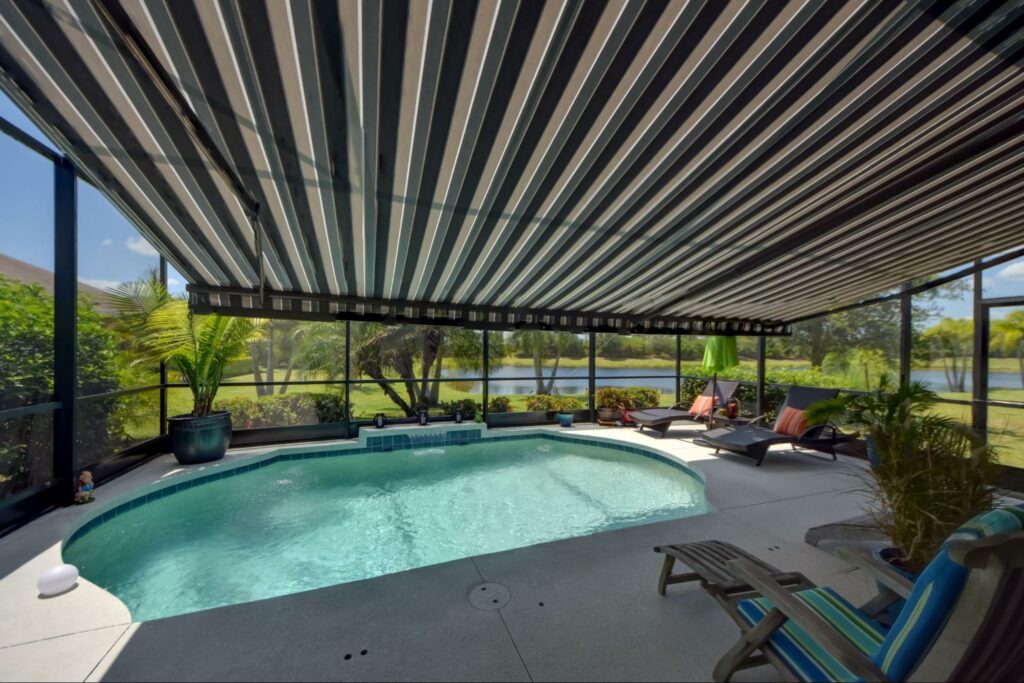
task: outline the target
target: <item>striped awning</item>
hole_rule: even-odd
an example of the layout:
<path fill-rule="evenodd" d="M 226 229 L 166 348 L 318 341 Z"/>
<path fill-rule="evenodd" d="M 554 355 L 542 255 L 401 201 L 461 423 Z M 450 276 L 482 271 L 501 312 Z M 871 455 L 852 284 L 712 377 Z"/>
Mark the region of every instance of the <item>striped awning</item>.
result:
<path fill-rule="evenodd" d="M 1024 2 L 952 2 L 855 0 L 658 2 L 651 1 L 281 0 L 8 0 L 0 3 L 0 84 L 190 281 L 193 305 L 204 310 L 270 310 L 311 317 L 441 318 L 480 326 L 514 324 L 706 331 L 705 323 L 761 333 L 781 330 L 780 325 L 1024 243 Z"/>

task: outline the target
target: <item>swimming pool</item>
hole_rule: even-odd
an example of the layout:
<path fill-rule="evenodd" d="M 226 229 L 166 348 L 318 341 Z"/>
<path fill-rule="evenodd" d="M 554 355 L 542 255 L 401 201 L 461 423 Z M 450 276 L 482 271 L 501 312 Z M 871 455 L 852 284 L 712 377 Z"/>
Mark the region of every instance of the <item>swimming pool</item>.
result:
<path fill-rule="evenodd" d="M 64 560 L 79 567 L 81 575 L 114 594 L 126 604 L 136 622 L 313 589 L 463 558 L 606 530 L 703 513 L 706 509 L 702 481 L 682 465 L 621 447 L 596 445 L 556 436 L 532 435 L 515 439 L 488 439 L 460 445 L 350 454 L 323 454 L 315 459 L 284 460 L 161 495 L 142 496 L 76 531 L 64 549 Z"/>

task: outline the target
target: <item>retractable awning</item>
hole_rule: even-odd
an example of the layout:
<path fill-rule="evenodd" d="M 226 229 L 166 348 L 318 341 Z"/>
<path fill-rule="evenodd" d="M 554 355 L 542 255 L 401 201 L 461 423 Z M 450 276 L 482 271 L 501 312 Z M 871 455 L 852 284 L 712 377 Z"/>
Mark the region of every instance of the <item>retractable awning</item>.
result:
<path fill-rule="evenodd" d="M 446 321 L 476 325 L 687 331 L 785 332 L 784 322 L 859 300 L 907 281 L 1024 243 L 1024 2 L 828 2 L 370 1 L 9 0 L 0 4 L 0 84 L 191 282 L 192 304 L 201 310 Z"/>

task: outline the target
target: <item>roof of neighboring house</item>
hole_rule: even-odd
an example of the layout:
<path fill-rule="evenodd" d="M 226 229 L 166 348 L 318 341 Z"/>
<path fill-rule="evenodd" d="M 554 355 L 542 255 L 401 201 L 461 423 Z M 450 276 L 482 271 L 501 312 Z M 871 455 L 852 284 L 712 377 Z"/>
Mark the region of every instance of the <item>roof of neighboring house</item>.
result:
<path fill-rule="evenodd" d="M 4 254 L 0 254 L 0 276 L 25 283 L 38 285 L 49 294 L 53 295 L 54 275 L 52 271 L 20 260 Z M 101 289 L 79 282 L 78 287 L 78 293 L 87 296 L 94 300 L 96 309 L 102 313 L 111 315 L 114 311 L 109 302 L 109 295 Z"/>

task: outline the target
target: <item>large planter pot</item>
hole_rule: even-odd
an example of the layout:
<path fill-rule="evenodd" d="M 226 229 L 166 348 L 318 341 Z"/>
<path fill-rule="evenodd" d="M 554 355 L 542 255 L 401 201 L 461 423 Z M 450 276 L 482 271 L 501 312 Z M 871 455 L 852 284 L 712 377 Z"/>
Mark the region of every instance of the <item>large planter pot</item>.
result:
<path fill-rule="evenodd" d="M 561 427 L 566 428 L 572 427 L 573 423 L 574 413 L 557 413 L 557 418 Z"/>
<path fill-rule="evenodd" d="M 170 449 L 180 463 L 186 465 L 204 463 L 222 459 L 229 445 L 232 431 L 231 416 L 229 412 L 217 412 L 205 417 L 195 417 L 191 415 L 179 415 L 168 419 Z"/>
<path fill-rule="evenodd" d="M 597 409 L 598 419 L 603 421 L 612 422 L 620 420 L 622 416 L 622 410 L 615 408 L 610 408 L 600 407 Z"/>

